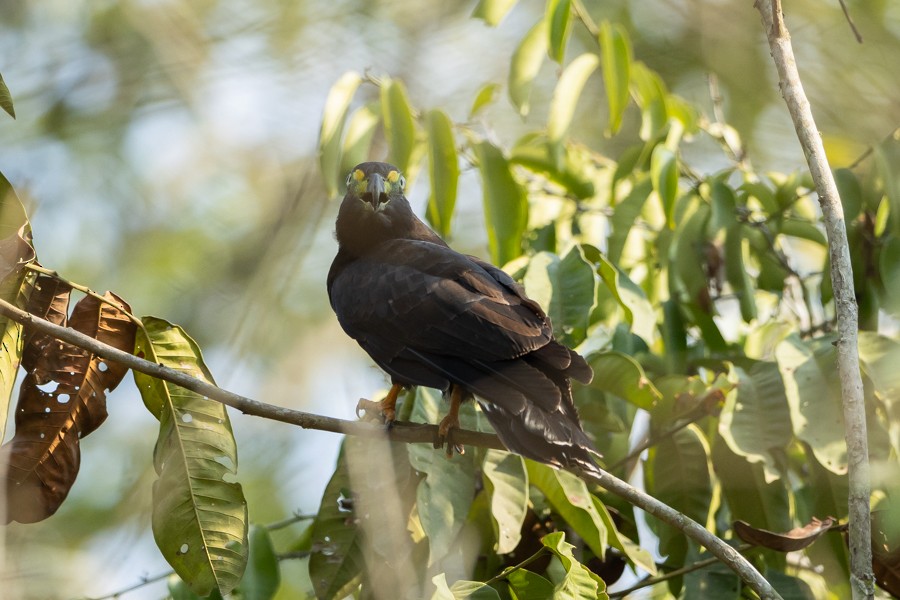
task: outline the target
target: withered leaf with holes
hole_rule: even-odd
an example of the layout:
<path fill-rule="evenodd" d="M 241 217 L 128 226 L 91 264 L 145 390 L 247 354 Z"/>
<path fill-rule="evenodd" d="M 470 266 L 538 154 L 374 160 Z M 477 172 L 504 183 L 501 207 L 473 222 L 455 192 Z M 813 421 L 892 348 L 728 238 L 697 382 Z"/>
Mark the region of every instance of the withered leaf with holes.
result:
<path fill-rule="evenodd" d="M 762 529 L 755 528 L 743 521 L 738 520 L 733 523 L 733 528 L 736 535 L 745 542 L 781 552 L 791 552 L 803 549 L 811 544 L 821 535 L 836 525 L 836 519 L 829 517 L 821 521 L 813 516 L 811 522 L 804 527 L 796 528 L 784 533 L 777 533 Z"/>
<path fill-rule="evenodd" d="M 117 386 L 128 369 L 115 363 L 108 363 L 86 351 L 61 341 L 32 336 L 24 352 L 29 357 L 15 415 L 16 433 L 10 442 L 0 447 L 0 462 L 5 463 L 7 513 L 4 520 L 27 523 L 40 521 L 55 513 L 66 497 L 76 478 L 80 464 L 79 440 L 96 429 L 107 418 L 106 393 Z M 88 295 L 76 305 L 68 322 L 68 326 L 97 340 L 127 352 L 134 351 L 135 326 L 122 311 Z M 65 319 L 68 291 L 56 290 L 45 293 L 47 305 L 37 312 L 54 320 Z M 127 310 L 131 310 L 123 300 L 108 292 L 105 297 Z"/>

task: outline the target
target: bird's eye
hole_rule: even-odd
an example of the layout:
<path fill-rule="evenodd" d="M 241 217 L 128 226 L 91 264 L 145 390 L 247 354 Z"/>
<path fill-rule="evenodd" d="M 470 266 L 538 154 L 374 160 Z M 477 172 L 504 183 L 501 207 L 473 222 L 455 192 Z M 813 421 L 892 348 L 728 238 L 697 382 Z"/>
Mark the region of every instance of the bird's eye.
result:
<path fill-rule="evenodd" d="M 401 191 L 405 189 L 406 181 L 405 177 L 404 176 L 400 176 L 398 182 L 399 188 Z"/>

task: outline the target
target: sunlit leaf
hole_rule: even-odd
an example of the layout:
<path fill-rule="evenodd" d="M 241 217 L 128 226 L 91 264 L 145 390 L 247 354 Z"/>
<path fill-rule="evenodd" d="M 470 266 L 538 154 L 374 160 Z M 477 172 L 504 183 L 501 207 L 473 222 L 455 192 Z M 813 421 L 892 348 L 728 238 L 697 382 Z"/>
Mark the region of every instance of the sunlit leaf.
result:
<path fill-rule="evenodd" d="M 9 114 L 12 118 L 16 118 L 12 97 L 7 85 L 0 74 L 0 107 Z"/>
<path fill-rule="evenodd" d="M 596 300 L 596 287 L 598 283 L 592 266 L 585 258 L 581 246 L 573 246 L 564 258 L 560 258 L 552 253 L 542 252 L 532 257 L 523 280 L 528 295 L 542 306 L 547 312 L 553 326 L 555 335 L 565 344 L 569 346 L 577 345 L 585 338 L 591 312 Z"/>
<path fill-rule="evenodd" d="M 876 168 L 883 182 L 884 188 L 890 207 L 888 222 L 892 232 L 896 235 L 900 235 L 900 140 L 895 136 L 890 136 L 875 147 L 874 153 Z"/>
<path fill-rule="evenodd" d="M 22 383 L 15 415 L 16 432 L 13 438 L 1 448 L 0 463 L 4 465 L 6 502 L 6 522 L 30 523 L 42 520 L 55 513 L 67 496 L 78 474 L 80 462 L 80 439 L 95 431 L 107 418 L 106 395 L 117 387 L 127 370 L 121 364 L 106 361 L 85 350 L 57 340 L 50 342 L 34 335 L 30 340 L 40 348 L 29 350 L 28 373 Z M 107 293 L 105 298 L 120 308 L 102 302 L 93 296 L 86 296 L 75 306 L 67 323 L 68 327 L 120 350 L 130 351 L 134 346 L 135 324 L 122 312 L 129 310 L 128 305 L 114 294 Z"/>
<path fill-rule="evenodd" d="M 522 116 L 527 115 L 530 108 L 529 99 L 534 80 L 539 71 L 548 48 L 548 26 L 546 20 L 541 19 L 523 38 L 513 54 L 510 65 L 508 86 L 511 102 Z"/>
<path fill-rule="evenodd" d="M 554 91 L 550 106 L 547 129 L 550 144 L 557 147 L 561 145 L 569 130 L 577 103 L 587 80 L 600 64 L 599 58 L 594 53 L 585 53 L 573 60 L 563 71 Z"/>
<path fill-rule="evenodd" d="M 498 554 L 507 554 L 517 547 L 521 539 L 521 527 L 528 509 L 528 480 L 523 459 L 517 455 L 492 449 L 486 451 L 482 468 L 485 486 L 490 498 L 492 524 L 497 541 L 495 549 Z"/>
<path fill-rule="evenodd" d="M 755 289 L 753 281 L 745 265 L 744 258 L 744 249 L 747 243 L 742 234 L 744 226 L 738 224 L 734 224 L 726 230 L 724 253 L 724 257 L 726 278 L 738 299 L 742 318 L 748 323 L 757 317 L 757 310 L 754 293 Z"/>
<path fill-rule="evenodd" d="M 900 453 L 900 367 L 900 343 L 893 339 L 872 332 L 860 331 L 859 336 L 859 352 L 863 373 L 872 381 L 876 396 L 884 403 L 891 442 L 895 452 Z"/>
<path fill-rule="evenodd" d="M 889 235 L 882 243 L 878 266 L 881 280 L 884 286 L 884 305 L 885 310 L 895 315 L 900 313 L 900 237 Z M 830 277 L 828 277 L 829 286 L 830 288 Z"/>
<path fill-rule="evenodd" d="M 491 587 L 481 582 L 460 580 L 455 582 L 452 586 L 447 584 L 446 574 L 442 573 L 432 578 L 432 583 L 437 587 L 430 600 L 501 600 L 497 591 Z"/>
<path fill-rule="evenodd" d="M 371 157 L 371 150 L 373 138 L 381 119 L 380 101 L 375 101 L 360 107 L 353 112 L 348 119 L 343 144 L 339 175 L 344 178 L 356 165 L 366 161 Z M 343 178 L 339 183 L 343 185 Z"/>
<path fill-rule="evenodd" d="M 648 176 L 644 175 L 637 178 L 631 190 L 625 198 L 618 202 L 614 208 L 614 213 L 610 221 L 612 231 L 609 237 L 607 255 L 612 264 L 618 264 L 622 256 L 628 236 L 642 212 L 646 201 L 653 190 L 653 185 L 651 180 Z"/>
<path fill-rule="evenodd" d="M 619 532 L 608 509 L 601 500 L 593 496 L 594 505 L 605 526 L 608 539 L 608 545 L 619 550 L 632 565 L 640 568 L 652 575 L 657 575 L 657 568 L 652 554 Z"/>
<path fill-rule="evenodd" d="M 506 15 L 515 5 L 518 0 L 479 0 L 472 14 L 472 17 L 483 19 L 487 25 L 497 27 Z"/>
<path fill-rule="evenodd" d="M 426 216 L 429 222 L 438 233 L 445 238 L 449 236 L 451 221 L 456 201 L 459 167 L 452 122 L 445 112 L 436 109 L 429 112 L 427 116 L 430 191 Z"/>
<path fill-rule="evenodd" d="M 602 253 L 589 253 L 589 259 L 595 262 L 597 266 L 597 271 L 606 287 L 610 291 L 624 311 L 626 321 L 631 327 L 633 333 L 639 336 L 650 346 L 656 338 L 656 313 L 641 288 L 607 258 Z"/>
<path fill-rule="evenodd" d="M 419 482 L 416 495 L 416 503 L 420 520 L 429 541 L 430 555 L 429 564 L 433 564 L 447 555 L 464 525 L 475 494 L 474 487 L 475 467 L 471 452 L 448 460 L 443 452 L 423 444 L 409 444 L 408 449 L 410 463 L 415 470 L 425 475 L 425 479 Z M 416 393 L 417 397 L 411 420 L 415 422 L 428 422 L 435 423 L 440 420 L 440 394 L 435 390 L 419 387 Z"/>
<path fill-rule="evenodd" d="M 648 485 L 648 492 L 658 499 L 702 524 L 706 523 L 711 510 L 713 493 L 709 464 L 709 447 L 703 435 L 695 425 L 691 425 L 662 440 L 651 452 L 648 467 L 648 476 L 653 485 Z M 682 564 L 687 551 L 687 539 L 682 532 L 667 525 L 659 524 L 660 552 L 668 556 L 667 564 L 675 568 Z"/>
<path fill-rule="evenodd" d="M 671 230 L 675 228 L 674 212 L 677 197 L 678 171 L 677 159 L 674 152 L 662 145 L 657 145 L 651 155 L 651 164 L 650 171 L 653 188 L 661 201 L 667 224 Z"/>
<path fill-rule="evenodd" d="M 565 541 L 565 534 L 561 532 L 555 532 L 544 537 L 541 542 L 556 555 L 565 570 L 565 577 L 556 586 L 553 596 L 554 600 L 608 600 L 609 596 L 606 593 L 606 585 L 602 579 L 576 560 L 573 553 L 574 546 Z"/>
<path fill-rule="evenodd" d="M 632 53 L 630 42 L 626 30 L 619 24 L 611 24 L 607 21 L 603 21 L 600 26 L 599 42 L 600 40 L 604 80 L 609 110 L 609 117 L 607 127 L 607 136 L 617 133 L 621 125 L 622 118 L 629 99 L 629 90 Z"/>
<path fill-rule="evenodd" d="M 647 141 L 654 137 L 666 127 L 668 121 L 667 98 L 667 92 L 661 78 L 641 61 L 634 61 L 631 66 L 631 92 L 642 113 L 642 123 L 640 131 L 640 138 Z"/>
<path fill-rule="evenodd" d="M 548 25 L 549 42 L 548 53 L 549 57 L 557 63 L 562 64 L 568 39 L 571 29 L 571 0 L 548 0 L 545 15 Z"/>
<path fill-rule="evenodd" d="M 559 154 L 555 153 L 551 147 L 546 136 L 537 132 L 532 132 L 519 139 L 511 150 L 510 163 L 522 166 L 529 170 L 542 175 L 552 182 L 564 187 L 569 193 L 578 198 L 588 198 L 594 195 L 595 188 L 591 180 L 582 169 L 571 160 L 572 147 L 567 145 L 558 148 Z"/>
<path fill-rule="evenodd" d="M 381 100 L 384 128 L 389 148 L 389 161 L 402 171 L 406 171 L 409 167 L 415 141 L 415 125 L 412 111 L 405 87 L 401 81 L 388 79 L 381 86 Z"/>
<path fill-rule="evenodd" d="M 341 138 L 348 109 L 351 101 L 362 80 L 361 76 L 355 72 L 347 72 L 332 87 L 327 97 L 321 125 L 319 140 L 319 162 L 327 192 L 330 197 L 337 196 L 341 189 L 340 184 L 343 180 L 343 175 L 340 171 L 341 161 Z"/>
<path fill-rule="evenodd" d="M 652 410 L 662 397 L 660 393 L 646 375 L 638 362 L 628 355 L 617 352 L 606 352 L 592 356 L 589 361 L 594 371 L 594 377 L 589 386 L 613 394 L 645 410 Z"/>
<path fill-rule="evenodd" d="M 501 266 L 522 254 L 522 239 L 527 223 L 528 208 L 525 190 L 514 178 L 510 170 L 510 165 L 499 148 L 487 141 L 481 141 L 473 145 L 482 179 L 484 213 L 492 262 Z"/>
<path fill-rule="evenodd" d="M 473 119 L 481 113 L 484 109 L 495 101 L 501 86 L 498 83 L 490 82 L 481 87 L 476 94 L 469 112 L 469 120 Z"/>
<path fill-rule="evenodd" d="M 594 499 L 584 482 L 576 476 L 566 471 L 558 470 L 530 460 L 526 460 L 529 482 L 543 493 L 555 512 L 578 534 L 597 556 L 605 556 L 608 535 L 605 524 L 594 503 Z"/>
<path fill-rule="evenodd" d="M 154 465 L 159 478 L 154 482 L 152 523 L 155 540 L 167 561 L 198 595 L 207 595 L 214 589 L 226 595 L 237 585 L 245 569 L 248 555 L 247 523 L 247 507 L 240 484 L 228 482 L 224 478 L 235 476 L 237 469 L 237 449 L 228 414 L 224 405 L 196 393 L 134 371 L 135 382 L 148 408 L 160 420 L 160 430 L 154 454 Z M 214 384 L 198 346 L 180 327 L 154 317 L 143 317 L 144 327 L 138 331 L 134 352 L 152 362 L 161 364 Z"/>

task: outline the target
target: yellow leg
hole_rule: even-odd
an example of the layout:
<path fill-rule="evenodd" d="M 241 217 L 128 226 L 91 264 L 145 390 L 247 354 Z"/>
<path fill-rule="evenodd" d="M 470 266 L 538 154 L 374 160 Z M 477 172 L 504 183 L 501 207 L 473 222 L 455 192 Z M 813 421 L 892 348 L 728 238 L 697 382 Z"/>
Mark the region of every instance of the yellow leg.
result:
<path fill-rule="evenodd" d="M 446 451 L 448 458 L 452 457 L 454 450 L 460 455 L 464 454 L 464 449 L 461 445 L 453 444 L 451 440 L 452 430 L 459 427 L 459 410 L 464 397 L 464 391 L 458 385 L 453 385 L 451 389 L 450 400 L 450 407 L 446 416 L 441 420 L 438 430 L 438 439 L 441 446 L 446 442 Z"/>
<path fill-rule="evenodd" d="M 360 399 L 356 408 L 358 417 L 361 410 L 367 413 L 373 412 L 381 416 L 385 422 L 389 424 L 395 420 L 396 414 L 396 404 L 399 394 L 403 388 L 400 384 L 393 384 L 385 397 L 380 402 L 375 402 L 365 399 Z"/>

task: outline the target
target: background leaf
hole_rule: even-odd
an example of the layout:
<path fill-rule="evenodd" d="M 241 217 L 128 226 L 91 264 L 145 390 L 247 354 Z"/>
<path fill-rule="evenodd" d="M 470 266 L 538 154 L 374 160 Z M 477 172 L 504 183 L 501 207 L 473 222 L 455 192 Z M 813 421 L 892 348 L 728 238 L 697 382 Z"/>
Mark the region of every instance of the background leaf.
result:
<path fill-rule="evenodd" d="M 11 94 L 6 84 L 1 75 L 0 76 L 0 107 L 10 115 L 14 119 L 16 118 L 15 111 Z"/>
<path fill-rule="evenodd" d="M 621 125 L 623 115 L 628 102 L 632 53 L 631 47 L 627 32 L 621 25 L 602 21 L 599 37 L 604 80 L 609 111 L 609 115 L 606 135 L 611 135 L 617 133 Z"/>
<path fill-rule="evenodd" d="M 451 222 L 456 202 L 459 171 L 458 159 L 453 131 L 453 125 L 447 114 L 440 110 L 436 109 L 429 112 L 427 116 L 430 192 L 426 215 L 429 223 L 444 238 L 449 238 Z"/>
<path fill-rule="evenodd" d="M 472 14 L 473 17 L 483 19 L 487 25 L 495 27 L 503 20 L 506 15 L 515 5 L 518 0 L 479 0 Z"/>
<path fill-rule="evenodd" d="M 618 352 L 605 352 L 590 357 L 589 362 L 594 371 L 594 377 L 589 387 L 611 393 L 645 410 L 652 410 L 661 399 L 662 395 L 648 378 L 639 363 L 629 356 Z"/>
<path fill-rule="evenodd" d="M 351 101 L 362 80 L 361 76 L 354 72 L 348 72 L 343 75 L 332 87 L 326 100 L 319 137 L 319 162 L 327 192 L 330 198 L 337 196 L 342 189 L 343 178 L 344 174 L 340 172 L 341 160 L 341 137 L 348 109 Z"/>
<path fill-rule="evenodd" d="M 672 230 L 675 226 L 674 213 L 677 194 L 678 173 L 677 160 L 674 152 L 662 145 L 657 145 L 651 155 L 651 165 L 650 170 L 653 187 L 661 201 L 667 224 Z"/>
<path fill-rule="evenodd" d="M 484 213 L 492 262 L 501 266 L 520 255 L 522 251 L 522 237 L 527 223 L 528 207 L 525 191 L 519 183 L 514 179 L 508 162 L 499 148 L 487 141 L 480 141 L 474 147 L 482 180 Z"/>
<path fill-rule="evenodd" d="M 554 91 L 550 106 L 547 129 L 550 145 L 556 147 L 560 147 L 568 133 L 574 114 L 576 105 L 581 95 L 587 80 L 600 64 L 600 60 L 595 54 L 585 53 L 573 60 L 563 71 Z"/>
<path fill-rule="evenodd" d="M 571 0 L 548 0 L 546 10 L 546 17 L 548 24 L 549 43 L 548 52 L 549 57 L 557 63 L 562 64 L 564 57 L 565 49 L 571 29 Z"/>
<path fill-rule="evenodd" d="M 585 339 L 591 311 L 596 301 L 596 291 L 597 283 L 593 267 L 586 260 L 580 247 L 574 245 L 562 259 L 550 253 L 544 252 L 537 254 L 531 259 L 523 280 L 527 294 L 544 308 L 552 322 L 555 336 L 564 344 L 571 347 L 576 345 Z"/>
<path fill-rule="evenodd" d="M 508 88 L 511 101 L 521 116 L 527 115 L 530 110 L 529 100 L 534 80 L 538 73 L 548 49 L 548 28 L 546 20 L 542 19 L 524 36 L 512 56 L 508 80 Z"/>
<path fill-rule="evenodd" d="M 389 148 L 389 156 L 388 161 L 398 167 L 401 172 L 406 172 L 409 168 L 415 142 L 415 125 L 412 111 L 405 87 L 401 81 L 388 79 L 381 86 L 381 100 L 384 128 Z"/>
<path fill-rule="evenodd" d="M 521 539 L 521 528 L 527 512 L 529 499 L 527 474 L 522 457 L 506 452 L 490 449 L 486 451 L 482 468 L 485 486 L 490 498 L 491 509 L 490 514 L 497 542 L 494 548 L 498 554 L 507 554 L 515 550 Z"/>

